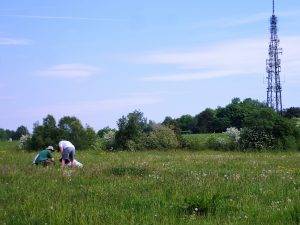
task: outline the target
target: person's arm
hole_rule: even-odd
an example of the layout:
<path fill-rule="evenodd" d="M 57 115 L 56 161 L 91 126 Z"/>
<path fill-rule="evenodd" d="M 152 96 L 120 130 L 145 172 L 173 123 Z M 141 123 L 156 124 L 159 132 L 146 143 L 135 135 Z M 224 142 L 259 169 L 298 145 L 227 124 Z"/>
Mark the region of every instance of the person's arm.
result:
<path fill-rule="evenodd" d="M 62 159 L 61 164 L 61 168 L 63 169 L 65 165 L 65 161 L 66 160 Z"/>
<path fill-rule="evenodd" d="M 54 157 L 52 153 L 50 152 L 48 152 L 48 159 L 50 159 L 53 163 L 54 161 Z"/>
<path fill-rule="evenodd" d="M 63 152 L 63 148 L 62 145 L 59 144 L 59 148 L 61 155 L 62 160 L 61 161 L 61 168 L 63 169 L 65 165 L 65 160 L 63 158 L 63 154 L 62 156 Z"/>
<path fill-rule="evenodd" d="M 59 146 L 60 153 L 62 154 L 63 152 L 63 147 L 61 146 Z"/>

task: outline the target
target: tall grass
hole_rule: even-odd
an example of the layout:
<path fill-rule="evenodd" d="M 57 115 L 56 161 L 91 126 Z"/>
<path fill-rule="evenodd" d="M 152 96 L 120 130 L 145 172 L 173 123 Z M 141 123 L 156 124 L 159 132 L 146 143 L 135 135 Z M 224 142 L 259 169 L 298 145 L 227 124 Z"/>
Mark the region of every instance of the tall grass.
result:
<path fill-rule="evenodd" d="M 1 224 L 98 224 L 264 224 L 268 225 L 277 224 L 299 224 L 300 186 L 300 170 L 299 166 L 300 154 L 296 152 L 284 153 L 248 153 L 208 151 L 194 152 L 169 150 L 171 151 L 126 152 L 110 153 L 93 151 L 77 152 L 77 159 L 84 164 L 84 168 L 68 172 L 69 176 L 63 176 L 58 164 L 48 168 L 32 166 L 31 163 L 34 153 L 11 150 L 6 144 L 5 149 L 0 148 L 0 218 Z"/>

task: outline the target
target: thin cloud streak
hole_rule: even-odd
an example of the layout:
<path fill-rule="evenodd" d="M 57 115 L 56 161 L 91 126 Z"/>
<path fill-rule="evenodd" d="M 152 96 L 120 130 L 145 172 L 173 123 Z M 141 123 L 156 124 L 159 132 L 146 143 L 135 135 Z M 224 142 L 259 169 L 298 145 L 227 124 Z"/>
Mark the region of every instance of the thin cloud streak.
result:
<path fill-rule="evenodd" d="M 74 78 L 86 78 L 95 75 L 102 71 L 100 69 L 94 66 L 83 64 L 58 64 L 60 65 L 55 65 L 47 69 L 41 70 L 37 72 L 38 77 L 39 76 L 48 77 L 67 78 L 71 79 Z"/>
<path fill-rule="evenodd" d="M 271 12 L 260 12 L 262 13 L 258 13 L 250 15 L 246 17 L 234 18 L 220 18 L 215 20 L 209 21 L 204 22 L 206 23 L 195 23 L 190 27 L 193 29 L 197 29 L 203 27 L 214 27 L 225 28 L 236 27 L 245 25 L 252 24 L 264 21 L 267 21 L 271 15 Z M 281 18 L 287 18 L 291 17 L 300 16 L 300 10 L 292 10 L 288 11 L 278 12 L 277 15 Z"/>
<path fill-rule="evenodd" d="M 16 46 L 19 45 L 27 45 L 31 44 L 31 41 L 27 39 L 10 38 L 6 37 L 0 37 L 0 45 Z"/>
<path fill-rule="evenodd" d="M 147 53 L 133 57 L 130 62 L 141 64 L 168 65 L 172 65 L 179 71 L 174 74 L 162 74 L 146 76 L 140 79 L 143 81 L 153 82 L 174 81 L 174 82 L 204 79 L 211 79 L 220 77 L 231 76 L 257 75 L 265 78 L 265 61 L 267 57 L 267 53 L 268 39 L 242 39 L 228 42 L 219 43 L 209 46 L 200 47 L 196 50 L 185 51 L 159 52 Z M 300 50 L 298 43 L 300 42 L 300 36 L 292 36 L 288 37 L 283 37 L 281 44 L 284 54 L 280 57 L 282 60 L 282 73 L 287 82 L 294 83 L 299 81 L 298 71 L 300 70 L 300 57 L 298 53 Z"/>
<path fill-rule="evenodd" d="M 161 76 L 163 75 L 145 77 L 140 80 L 145 81 L 147 81 L 152 82 L 150 81 L 157 82 L 176 82 L 187 81 L 202 80 L 216 78 L 229 76 L 246 75 L 250 75 L 251 73 L 243 71 L 210 71 L 206 72 L 190 73 L 185 73 L 169 75 Z"/>
<path fill-rule="evenodd" d="M 50 16 L 32 15 L 0 15 L 0 17 L 11 17 L 15 18 L 32 19 L 51 20 L 69 20 L 88 21 L 93 21 L 112 22 L 116 22 L 129 21 L 125 19 L 107 18 L 98 18 L 82 17 L 64 16 Z"/>
<path fill-rule="evenodd" d="M 48 114 L 52 114 L 57 116 L 70 115 L 70 113 L 77 116 L 88 115 L 95 115 L 99 113 L 107 111 L 126 110 L 130 110 L 134 108 L 148 105 L 152 105 L 157 104 L 163 102 L 162 98 L 156 95 L 152 96 L 135 96 L 120 98 L 99 100 L 78 102 L 59 103 L 55 105 L 50 105 L 39 107 L 21 110 L 20 113 L 42 117 Z"/>

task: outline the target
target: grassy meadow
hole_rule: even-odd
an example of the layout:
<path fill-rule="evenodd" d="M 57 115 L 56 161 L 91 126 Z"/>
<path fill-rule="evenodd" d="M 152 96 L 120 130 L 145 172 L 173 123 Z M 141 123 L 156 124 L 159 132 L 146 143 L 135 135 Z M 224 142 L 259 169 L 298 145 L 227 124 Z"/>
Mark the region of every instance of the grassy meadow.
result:
<path fill-rule="evenodd" d="M 39 225 L 46 224 L 143 224 L 270 224 L 299 224 L 300 202 L 300 152 L 254 153 L 203 151 L 185 151 L 181 150 L 109 153 L 92 151 L 78 151 L 76 158 L 84 164 L 84 168 L 73 171 L 68 169 L 68 176 L 63 176 L 58 164 L 53 167 L 46 168 L 30 165 L 35 154 L 16 150 L 14 144 L 0 143 L 0 224 L 35 224 Z"/>

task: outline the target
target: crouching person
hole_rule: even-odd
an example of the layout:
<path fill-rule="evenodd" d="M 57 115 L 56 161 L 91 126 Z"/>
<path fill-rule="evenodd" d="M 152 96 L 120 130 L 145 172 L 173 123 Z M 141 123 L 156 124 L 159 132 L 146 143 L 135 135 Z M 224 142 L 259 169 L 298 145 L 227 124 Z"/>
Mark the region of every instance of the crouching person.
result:
<path fill-rule="evenodd" d="M 74 163 L 75 151 L 75 146 L 69 141 L 63 140 L 61 141 L 60 141 L 58 145 L 61 153 L 61 164 L 62 170 L 66 165 L 66 164 L 70 163 L 72 167 L 75 167 Z"/>
<path fill-rule="evenodd" d="M 40 151 L 36 156 L 33 161 L 33 164 L 38 165 L 48 166 L 49 165 L 54 164 L 54 159 L 53 155 L 54 149 L 52 146 L 48 146 L 47 148 Z"/>

